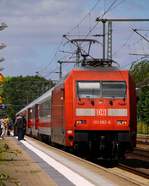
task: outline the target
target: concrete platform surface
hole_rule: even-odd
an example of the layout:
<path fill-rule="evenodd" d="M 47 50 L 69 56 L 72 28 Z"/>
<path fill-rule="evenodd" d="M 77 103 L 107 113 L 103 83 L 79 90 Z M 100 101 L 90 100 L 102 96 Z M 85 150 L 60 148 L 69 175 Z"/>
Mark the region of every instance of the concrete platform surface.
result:
<path fill-rule="evenodd" d="M 4 139 L 6 140 L 0 140 L 0 185 L 13 186 L 55 186 L 57 185 L 42 169 L 37 163 L 36 161 L 31 158 L 25 150 L 22 149 L 20 145 L 15 138 L 11 137 L 8 137 Z"/>

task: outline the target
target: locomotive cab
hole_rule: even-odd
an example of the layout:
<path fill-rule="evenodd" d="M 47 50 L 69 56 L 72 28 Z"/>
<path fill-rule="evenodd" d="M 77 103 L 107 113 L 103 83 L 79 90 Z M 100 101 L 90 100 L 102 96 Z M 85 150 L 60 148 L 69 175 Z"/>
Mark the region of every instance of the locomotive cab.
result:
<path fill-rule="evenodd" d="M 100 69 L 92 71 L 88 70 L 73 70 L 69 77 L 65 82 L 65 89 L 69 89 L 65 96 L 66 110 L 65 118 L 66 122 L 66 146 L 73 146 L 78 151 L 85 148 L 97 156 L 100 156 L 104 158 L 113 158 L 123 157 L 126 151 L 132 149 L 135 144 L 136 143 L 132 143 L 136 130 L 134 126 L 136 125 L 135 114 L 135 109 L 133 111 L 132 104 L 134 108 L 135 108 L 135 95 L 131 96 L 130 84 L 129 75 L 128 71 L 113 70 L 109 69 L 105 70 Z M 134 112 L 133 116 L 129 113 Z"/>

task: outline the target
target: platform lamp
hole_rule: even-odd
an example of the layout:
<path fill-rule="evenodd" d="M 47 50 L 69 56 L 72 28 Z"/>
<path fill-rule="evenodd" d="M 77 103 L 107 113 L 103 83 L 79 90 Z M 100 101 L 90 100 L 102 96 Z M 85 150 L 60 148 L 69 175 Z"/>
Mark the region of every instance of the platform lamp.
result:
<path fill-rule="evenodd" d="M 2 93 L 2 87 L 5 80 L 5 79 L 2 73 L 1 74 L 1 70 L 2 72 L 4 68 L 2 67 L 0 67 L 0 94 Z M 6 28 L 8 27 L 6 23 L 2 22 L 0 25 L 0 31 L 2 31 Z M 0 49 L 2 49 L 6 47 L 6 44 L 2 43 L 0 45 Z M 0 105 L 2 105 L 3 101 L 3 99 L 1 95 L 0 96 Z M 0 62 L 3 62 L 5 60 L 2 56 L 2 58 L 0 58 Z"/>
<path fill-rule="evenodd" d="M 0 57 L 0 62 L 2 62 L 6 59 L 2 57 L 1 59 Z"/>
<path fill-rule="evenodd" d="M 0 26 L 0 31 L 1 31 L 8 27 L 8 25 L 6 23 L 2 22 Z"/>
<path fill-rule="evenodd" d="M 6 44 L 2 43 L 0 45 L 0 49 L 2 49 L 6 47 Z"/>
<path fill-rule="evenodd" d="M 3 71 L 5 69 L 2 67 L 0 67 L 0 71 Z"/>
<path fill-rule="evenodd" d="M 0 25 L 0 31 L 2 31 L 9 26 L 5 23 L 3 21 Z M 6 44 L 2 43 L 0 45 L 0 49 L 2 49 L 6 47 Z M 0 62 L 3 62 L 5 60 L 2 56 L 2 58 L 0 58 Z M 0 68 L 0 72 L 1 71 L 5 68 Z"/>
<path fill-rule="evenodd" d="M 6 44 L 3 43 L 0 44 L 0 49 L 2 49 L 6 47 Z M 3 78 L 0 77 L 0 86 L 4 81 L 3 81 L 4 80 L 4 75 Z M 2 58 L 0 58 L 0 63 L 3 62 L 5 59 L 3 57 Z M 3 71 L 4 69 L 3 67 L 0 67 L 0 71 Z M 0 76 L 3 75 L 0 73 Z M 0 27 L 1 28 L 1 27 Z M 3 80 L 2 79 L 3 79 Z"/>
<path fill-rule="evenodd" d="M 9 26 L 5 23 L 3 21 L 0 25 L 0 31 L 2 31 Z M 2 49 L 6 47 L 6 44 L 2 43 L 0 45 L 0 49 Z M 3 62 L 5 59 L 4 58 L 0 58 L 0 62 Z M 0 68 L 0 71 L 4 70 L 2 69 L 4 68 Z"/>

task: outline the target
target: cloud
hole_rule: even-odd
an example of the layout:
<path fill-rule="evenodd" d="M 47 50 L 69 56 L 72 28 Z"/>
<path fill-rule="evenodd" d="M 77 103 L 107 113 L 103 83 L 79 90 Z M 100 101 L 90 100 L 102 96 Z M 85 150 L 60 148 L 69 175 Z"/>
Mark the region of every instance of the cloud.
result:
<path fill-rule="evenodd" d="M 97 1 L 95 0 L 0 0 L 0 22 L 5 22 L 8 24 L 8 28 L 4 31 L 0 32 L 0 43 L 6 43 L 8 47 L 0 51 L 0 57 L 3 57 L 7 60 L 1 65 L 5 67 L 4 74 L 7 75 L 30 74 L 34 74 L 34 72 L 39 71 L 43 65 L 43 69 L 47 64 L 47 70 L 52 69 L 56 66 L 56 62 L 57 58 L 50 62 L 51 57 L 54 55 L 54 50 L 58 46 L 63 34 L 67 33 L 69 31 L 83 18 Z M 132 17 L 138 15 L 138 16 L 149 15 L 147 6 L 148 2 L 147 0 L 138 1 L 134 0 L 130 1 L 126 0 L 126 1 L 108 13 L 107 17 Z M 86 34 L 91 27 L 95 24 L 95 18 L 101 14 L 101 12 L 111 4 L 111 0 L 106 0 L 105 5 L 105 8 L 102 0 L 94 11 L 87 18 L 73 33 Z M 102 33 L 101 26 L 100 24 L 94 31 L 93 33 Z M 119 37 L 118 41 L 123 41 L 127 37 L 117 36 Z M 116 49 L 120 46 L 120 42 L 117 43 Z M 122 26 L 120 29 L 125 36 L 125 31 L 122 31 Z M 128 7 L 132 9 L 132 11 L 128 11 Z M 144 11 L 139 11 L 143 9 L 144 7 Z M 118 58 L 121 59 L 121 56 Z"/>
<path fill-rule="evenodd" d="M 41 57 L 45 57 L 38 51 L 45 54 L 43 50 L 48 51 L 44 48 L 51 48 L 54 44 L 54 48 L 58 44 L 63 33 L 67 32 L 73 25 L 78 22 L 84 11 L 83 7 L 80 6 L 80 1 L 69 0 L 69 4 L 67 0 L 27 0 L 23 1 L 17 0 L 1 0 L 0 3 L 1 10 L 0 13 L 1 22 L 5 22 L 8 24 L 8 28 L 4 31 L 0 33 L 0 40 L 4 41 L 7 45 L 7 49 L 0 52 L 0 54 L 4 56 L 7 59 L 4 64 L 5 68 L 4 74 L 8 75 L 12 75 L 12 70 L 14 75 L 16 70 L 16 75 L 19 73 L 17 69 L 20 65 L 20 64 L 24 63 L 24 68 L 25 67 L 34 70 L 34 66 L 36 72 L 36 67 L 41 65 Z M 29 63 L 21 62 L 26 60 L 31 62 Z M 81 3 L 85 3 L 85 0 L 81 0 Z M 11 59 L 11 62 L 7 61 Z M 36 61 L 36 66 L 34 61 Z M 26 74 L 26 71 L 23 73 Z M 49 55 L 47 52 L 47 56 Z M 33 66 L 33 68 L 29 67 Z"/>

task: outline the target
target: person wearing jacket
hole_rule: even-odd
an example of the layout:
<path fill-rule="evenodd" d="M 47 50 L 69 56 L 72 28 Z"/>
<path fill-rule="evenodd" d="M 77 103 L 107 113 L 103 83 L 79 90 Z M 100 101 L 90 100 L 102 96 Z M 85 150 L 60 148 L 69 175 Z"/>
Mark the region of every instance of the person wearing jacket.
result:
<path fill-rule="evenodd" d="M 20 114 L 18 115 L 17 115 L 16 119 L 15 124 L 17 128 L 17 133 L 19 142 L 21 140 L 24 140 L 25 131 L 26 127 L 26 121 L 24 117 L 22 117 L 24 116 Z"/>

